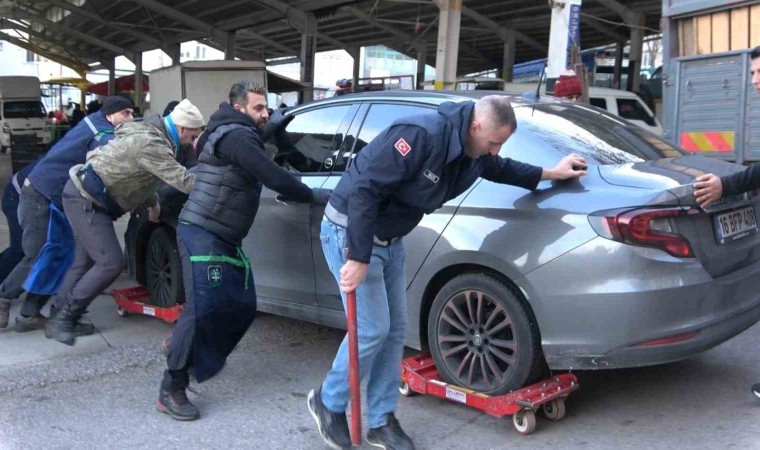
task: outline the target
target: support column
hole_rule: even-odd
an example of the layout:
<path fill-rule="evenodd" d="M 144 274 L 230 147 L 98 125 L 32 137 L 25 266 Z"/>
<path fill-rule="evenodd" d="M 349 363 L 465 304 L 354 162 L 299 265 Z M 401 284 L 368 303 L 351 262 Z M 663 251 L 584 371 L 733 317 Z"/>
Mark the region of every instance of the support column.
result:
<path fill-rule="evenodd" d="M 181 52 L 181 45 L 179 44 L 173 44 L 169 46 L 170 53 L 168 53 L 168 55 L 172 60 L 172 65 L 175 65 L 180 64 Z"/>
<path fill-rule="evenodd" d="M 356 92 L 356 89 L 358 85 L 358 81 L 360 77 L 360 69 L 361 51 L 361 47 L 355 47 L 346 50 L 353 59 L 352 70 L 352 92 Z"/>
<path fill-rule="evenodd" d="M 549 48 L 546 72 L 547 80 L 547 92 L 553 91 L 554 84 L 561 73 L 566 70 L 569 64 L 569 49 L 580 41 L 580 13 L 582 0 L 567 0 L 563 3 L 555 3 L 552 9 Z"/>
<path fill-rule="evenodd" d="M 457 68 L 461 18 L 462 0 L 435 0 L 440 10 L 440 17 L 438 25 L 438 37 L 436 57 L 436 73 L 435 90 L 454 89 L 456 84 Z"/>
<path fill-rule="evenodd" d="M 425 70 L 427 58 L 427 42 L 421 42 L 417 48 L 417 55 L 416 78 L 416 90 L 424 90 L 425 74 Z"/>
<path fill-rule="evenodd" d="M 633 26 L 631 29 L 631 38 L 629 54 L 628 75 L 626 90 L 633 92 L 639 92 L 640 73 L 643 53 L 643 44 L 644 32 L 643 28 L 645 24 L 645 14 L 641 12 L 637 12 L 632 14 L 629 24 Z"/>
<path fill-rule="evenodd" d="M 615 49 L 616 49 L 615 60 L 613 72 L 613 78 L 612 87 L 615 89 L 620 89 L 621 85 L 622 63 L 623 62 L 625 43 L 623 42 L 617 42 Z"/>
<path fill-rule="evenodd" d="M 302 35 L 300 54 L 301 66 L 301 81 L 306 87 L 301 95 L 300 104 L 311 102 L 314 98 L 313 86 L 314 76 L 314 69 L 316 48 L 317 30 L 317 21 L 314 14 L 305 14 L 304 21 L 304 29 Z"/>
<path fill-rule="evenodd" d="M 116 91 L 115 72 L 115 59 L 110 59 L 108 67 L 109 72 L 108 89 L 108 95 L 115 95 Z"/>
<path fill-rule="evenodd" d="M 226 32 L 225 52 L 224 59 L 227 60 L 235 60 L 236 54 L 235 55 L 236 37 L 236 31 Z"/>
<path fill-rule="evenodd" d="M 513 74 L 516 49 L 516 38 L 513 32 L 506 32 L 504 39 L 504 49 L 502 65 L 501 78 L 508 82 L 513 82 Z"/>
<path fill-rule="evenodd" d="M 135 87 L 134 91 L 135 95 L 134 104 L 136 112 L 139 112 L 141 116 L 143 113 L 142 107 L 143 105 L 143 78 L 142 52 L 135 52 L 133 59 L 135 66 L 135 71 L 134 75 Z"/>

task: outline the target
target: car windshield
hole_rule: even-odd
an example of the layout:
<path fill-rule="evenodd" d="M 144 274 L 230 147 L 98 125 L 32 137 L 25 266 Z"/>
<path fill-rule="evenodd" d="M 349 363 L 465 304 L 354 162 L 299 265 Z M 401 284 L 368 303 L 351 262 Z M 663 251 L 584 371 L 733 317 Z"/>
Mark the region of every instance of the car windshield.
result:
<path fill-rule="evenodd" d="M 46 115 L 45 110 L 41 102 L 35 101 L 6 101 L 3 105 L 3 117 L 6 119 L 29 118 L 45 118 Z"/>
<path fill-rule="evenodd" d="M 519 129 L 523 127 L 565 155 L 575 153 L 584 157 L 589 164 L 603 165 L 632 163 L 657 159 L 681 156 L 683 152 L 647 131 L 613 116 L 578 103 L 553 103 L 519 107 L 515 109 Z"/>

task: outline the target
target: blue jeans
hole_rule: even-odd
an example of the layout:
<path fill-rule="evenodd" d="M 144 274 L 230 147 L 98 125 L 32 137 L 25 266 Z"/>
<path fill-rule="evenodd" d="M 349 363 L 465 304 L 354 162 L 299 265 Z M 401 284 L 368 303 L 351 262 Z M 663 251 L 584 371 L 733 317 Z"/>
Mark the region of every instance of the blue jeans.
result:
<path fill-rule="evenodd" d="M 403 244 L 400 240 L 387 247 L 374 246 L 366 278 L 356 291 L 359 362 L 361 379 L 368 375 L 366 400 L 369 428 L 377 428 L 386 425 L 385 415 L 395 411 L 399 393 L 400 371 L 408 319 L 405 274 L 405 254 Z M 332 367 L 322 385 L 322 402 L 329 411 L 336 413 L 345 411 L 349 400 L 348 361 L 348 340 L 347 335 L 340 346 Z M 324 218 L 321 225 L 321 239 L 323 251 L 329 268 L 338 282 L 340 278 L 340 270 L 344 263 L 344 250 L 346 239 L 346 230 Z M 341 292 L 344 308 L 346 303 L 345 293 Z"/>

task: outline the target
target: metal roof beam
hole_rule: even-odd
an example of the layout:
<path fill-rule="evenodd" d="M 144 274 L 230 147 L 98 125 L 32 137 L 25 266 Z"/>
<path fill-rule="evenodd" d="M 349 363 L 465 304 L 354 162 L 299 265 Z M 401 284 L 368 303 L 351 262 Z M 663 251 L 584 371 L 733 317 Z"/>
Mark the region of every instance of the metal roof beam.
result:
<path fill-rule="evenodd" d="M 70 51 L 71 45 L 65 42 L 48 35 L 42 32 L 39 32 L 21 23 L 10 21 L 4 18 L 0 18 L 0 29 L 12 29 L 20 31 L 45 42 L 61 48 L 65 52 L 73 59 L 80 59 L 80 56 Z M 46 51 L 50 51 L 50 49 L 45 49 Z"/>
<path fill-rule="evenodd" d="M 49 3 L 62 9 L 65 9 L 74 14 L 110 27 L 123 33 L 131 36 L 139 40 L 147 42 L 160 48 L 164 48 L 164 42 L 144 33 L 140 33 L 131 28 L 113 23 L 113 21 L 108 21 L 102 18 L 99 14 L 83 9 L 63 0 L 45 0 Z"/>
<path fill-rule="evenodd" d="M 416 48 L 420 41 L 419 37 L 413 36 L 407 33 L 401 31 L 394 27 L 375 21 L 371 16 L 359 9 L 353 6 L 345 6 L 340 8 L 346 11 L 369 24 L 381 29 L 395 38 L 400 40 L 409 46 L 409 48 Z M 460 50 L 476 57 L 487 64 L 494 64 L 496 63 L 473 47 L 461 42 L 459 45 Z M 495 67 L 499 65 L 497 63 Z"/>
<path fill-rule="evenodd" d="M 78 73 L 84 79 L 89 69 L 89 66 L 82 62 L 77 60 L 68 58 L 64 56 L 54 54 L 53 52 L 49 52 L 29 42 L 9 35 L 3 32 L 0 32 L 0 40 L 4 40 L 12 44 L 25 49 L 34 53 L 39 54 L 50 60 L 58 63 L 70 68 Z"/>
<path fill-rule="evenodd" d="M 637 12 L 627 7 L 620 2 L 616 0 L 596 0 L 596 2 L 602 5 L 618 14 L 623 18 L 625 22 L 629 24 L 633 24 L 636 20 L 636 16 Z"/>
<path fill-rule="evenodd" d="M 10 16 L 17 20 L 29 20 L 40 24 L 51 30 L 71 36 L 77 39 L 108 50 L 118 55 L 122 55 L 131 59 L 132 51 L 94 37 L 49 20 L 36 14 L 22 9 L 14 8 Z"/>
<path fill-rule="evenodd" d="M 544 45 L 532 38 L 520 32 L 499 24 L 466 6 L 462 6 L 461 13 L 479 24 L 493 31 L 497 32 L 502 40 L 506 42 L 510 33 L 514 35 L 516 39 L 521 41 L 538 50 L 544 52 L 548 51 L 548 47 Z"/>

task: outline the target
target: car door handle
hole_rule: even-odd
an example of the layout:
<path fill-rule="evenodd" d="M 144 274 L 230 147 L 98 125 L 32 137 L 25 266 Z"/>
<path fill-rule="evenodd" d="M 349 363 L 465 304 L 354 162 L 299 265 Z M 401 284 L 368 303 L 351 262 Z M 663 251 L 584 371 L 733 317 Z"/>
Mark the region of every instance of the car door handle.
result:
<path fill-rule="evenodd" d="M 292 199 L 291 199 L 286 196 L 282 194 L 276 194 L 275 199 L 275 201 L 281 204 L 288 205 L 295 205 L 299 203 Z"/>

